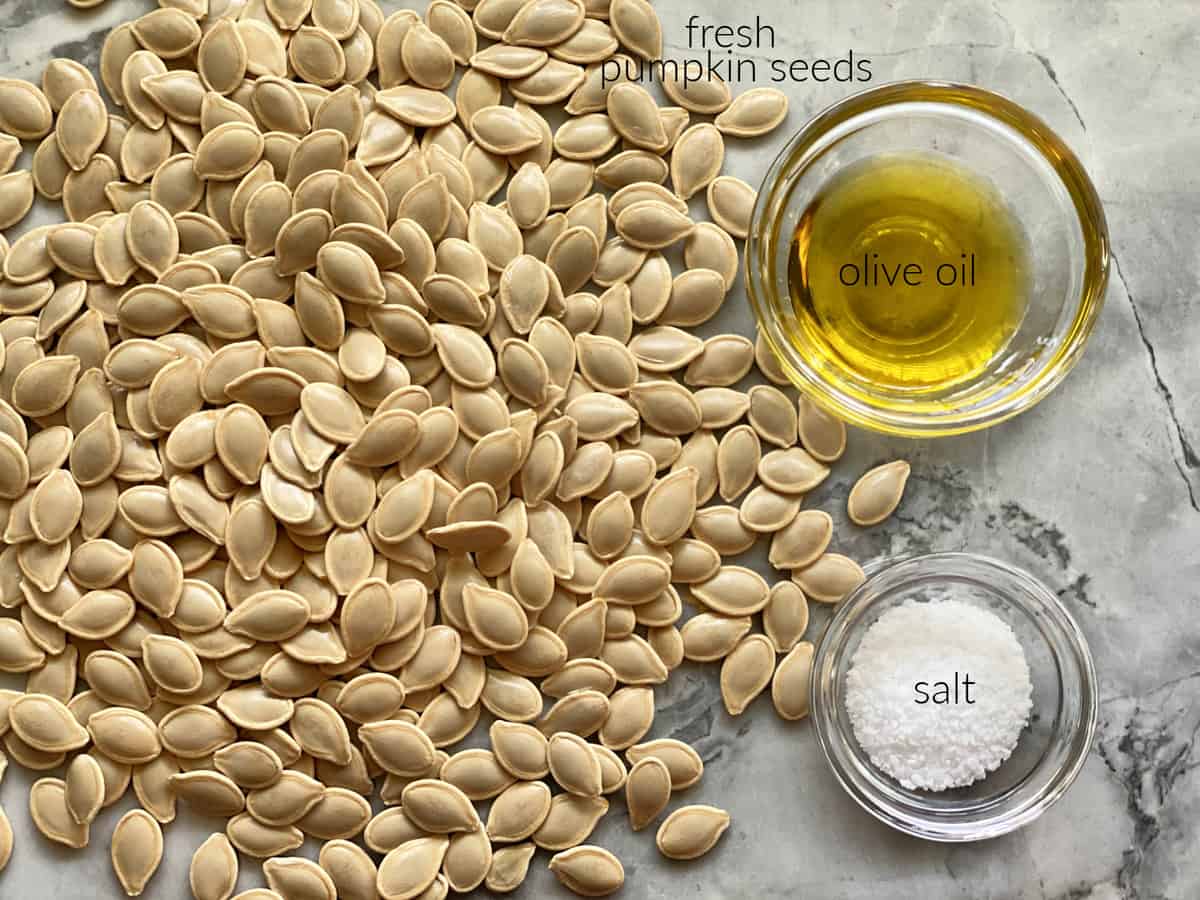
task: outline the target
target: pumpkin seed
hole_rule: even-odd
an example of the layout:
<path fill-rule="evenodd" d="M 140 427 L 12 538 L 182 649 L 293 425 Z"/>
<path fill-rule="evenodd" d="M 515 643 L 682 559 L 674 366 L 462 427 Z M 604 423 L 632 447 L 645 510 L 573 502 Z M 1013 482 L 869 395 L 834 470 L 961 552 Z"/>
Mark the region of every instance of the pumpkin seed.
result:
<path fill-rule="evenodd" d="M 662 81 L 664 93 L 675 103 L 693 112 L 708 115 L 719 115 L 730 105 L 732 98 L 728 85 L 717 76 L 711 74 L 704 78 L 697 79 L 685 78 L 681 81 L 675 73 L 668 72 Z"/>
<path fill-rule="evenodd" d="M 383 900 L 397 900 L 419 896 L 436 880 L 450 844 L 449 839 L 441 835 L 415 838 L 397 847 L 386 855 L 378 868 L 377 889 Z"/>
<path fill-rule="evenodd" d="M 740 715 L 771 681 L 775 663 L 775 650 L 770 640 L 762 635 L 751 635 L 742 639 L 724 660 L 721 670 L 721 693 L 727 710 L 732 716 Z"/>
<path fill-rule="evenodd" d="M 686 237 L 694 226 L 690 218 L 664 203 L 651 200 L 634 203 L 623 208 L 616 220 L 616 229 L 621 238 L 633 246 L 648 250 L 662 249 Z"/>
<path fill-rule="evenodd" d="M 633 386 L 630 391 L 631 400 L 647 425 L 664 435 L 673 436 L 692 433 L 700 426 L 700 408 L 689 390 L 673 381 L 664 380 L 643 382 Z"/>
<path fill-rule="evenodd" d="M 788 97 L 775 88 L 754 88 L 741 94 L 723 111 L 714 119 L 714 124 L 722 133 L 741 138 L 760 136 L 770 132 L 786 118 L 788 110 Z"/>
<path fill-rule="evenodd" d="M 489 812 L 486 827 L 487 834 L 494 843 L 515 843 L 530 837 L 543 824 L 549 813 L 551 802 L 551 790 L 541 781 L 521 781 L 509 787 L 496 797 Z"/>
<path fill-rule="evenodd" d="M 821 510 L 805 510 L 800 512 L 790 524 L 773 537 L 769 556 L 771 563 L 777 568 L 803 569 L 815 562 L 825 551 L 832 537 L 832 518 Z"/>
<path fill-rule="evenodd" d="M 755 571 L 739 566 L 722 566 L 712 578 L 692 587 L 692 596 L 714 611 L 731 616 L 748 615 L 760 611 L 766 604 L 769 592 L 765 581 Z"/>
<path fill-rule="evenodd" d="M 321 798 L 325 789 L 321 783 L 298 771 L 286 769 L 275 783 L 265 788 L 250 792 L 246 798 L 246 810 L 260 823 L 274 827 L 285 827 L 297 822 L 314 807 Z"/>
<path fill-rule="evenodd" d="M 609 802 L 599 797 L 585 797 L 574 794 L 559 794 L 552 799 L 549 812 L 543 823 L 533 835 L 533 842 L 544 849 L 555 851 L 568 849 L 578 845 L 588 838 L 599 821 L 609 809 Z"/>
<path fill-rule="evenodd" d="M 238 859 L 233 847 L 226 835 L 217 833 L 212 835 L 201 844 L 192 857 L 189 869 L 189 882 L 193 895 L 199 900 L 221 900 L 230 896 L 235 889 L 239 870 Z"/>
<path fill-rule="evenodd" d="M 652 96 L 642 86 L 629 82 L 621 82 L 612 87 L 608 92 L 606 104 L 607 113 L 614 127 L 620 135 L 636 147 L 654 152 L 661 152 L 669 146 L 669 140 L 658 113 L 658 108 Z M 623 7 L 630 8 L 636 3 L 644 5 L 644 0 L 620 0 Z M 618 27 L 614 21 L 614 31 Z"/>
<path fill-rule="evenodd" d="M 691 805 L 675 810 L 661 825 L 656 837 L 656 843 L 661 853 L 671 859 L 687 860 L 698 858 L 712 849 L 730 824 L 729 814 L 715 807 L 700 805 Z"/>
<path fill-rule="evenodd" d="M 658 481 L 649 491 L 642 509 L 642 525 L 648 539 L 658 544 L 669 544 L 682 537 L 691 525 L 696 512 L 699 472 L 693 467 L 687 466 Z"/>
<path fill-rule="evenodd" d="M 169 786 L 176 796 L 183 799 L 199 812 L 210 815 L 229 817 L 240 813 L 244 807 L 244 795 L 234 782 L 226 776 L 218 772 L 205 770 L 197 770 L 172 775 L 169 779 Z"/>
<path fill-rule="evenodd" d="M 471 802 L 463 792 L 449 783 L 436 779 L 420 779 L 411 783 L 404 789 L 402 803 L 408 817 L 416 826 L 429 833 L 444 834 L 475 831 L 481 829 L 478 816 Z"/>
<path fill-rule="evenodd" d="M 782 581 L 772 586 L 767 604 L 763 612 L 763 624 L 765 633 L 779 653 L 788 653 L 793 649 L 803 636 L 807 628 L 809 617 L 807 602 L 802 590 L 793 581 Z"/>
<path fill-rule="evenodd" d="M 265 859 L 296 849 L 302 845 L 304 838 L 303 833 L 293 826 L 276 827 L 261 823 L 248 813 L 242 813 L 230 820 L 226 827 L 226 833 L 233 846 L 243 853 L 256 858 Z"/>
<path fill-rule="evenodd" d="M 690 385 L 726 387 L 735 384 L 748 373 L 753 363 L 753 346 L 750 341 L 738 335 L 717 335 L 705 341 L 700 355 L 690 363 L 684 377 L 685 382 Z"/>
<path fill-rule="evenodd" d="M 632 149 L 623 151 L 611 157 L 596 168 L 595 174 L 597 179 L 606 186 L 616 190 L 641 182 L 660 184 L 667 177 L 669 170 L 667 163 L 658 155 L 645 150 Z"/>
<path fill-rule="evenodd" d="M 517 778 L 529 780 L 541 778 L 549 773 L 548 752 L 548 741 L 541 731 L 531 725 L 500 720 L 492 724 L 489 734 L 496 760 L 503 768 Z"/>
<path fill-rule="evenodd" d="M 287 896 L 332 898 L 336 897 L 336 889 L 330 876 L 318 865 L 312 861 L 301 857 L 279 857 L 265 861 L 262 868 L 269 887 L 279 896 Z"/>
<path fill-rule="evenodd" d="M 751 620 L 749 616 L 727 616 L 713 613 L 703 612 L 694 616 L 683 625 L 681 633 L 685 658 L 700 662 L 710 662 L 724 659 L 750 630 Z"/>
<path fill-rule="evenodd" d="M 456 787 L 471 800 L 477 801 L 490 799 L 496 796 L 515 781 L 515 777 L 500 765 L 492 751 L 484 749 L 463 750 L 451 756 L 441 770 L 440 776 L 443 780 Z"/>
<path fill-rule="evenodd" d="M 581 845 L 556 854 L 550 860 L 549 867 L 562 884 L 574 892 L 583 896 L 606 896 L 620 890 L 624 883 L 624 869 L 617 857 L 607 850 L 593 845 Z"/>
<path fill-rule="evenodd" d="M 832 553 L 824 553 L 814 563 L 793 572 L 793 579 L 810 599 L 824 603 L 838 603 L 865 580 L 866 576 L 860 566 L 852 560 L 840 554 Z"/>
<path fill-rule="evenodd" d="M 814 647 L 810 642 L 801 641 L 797 643 L 780 662 L 772 680 L 772 699 L 777 712 L 785 720 L 798 720 L 803 718 L 809 713 L 809 688 Z"/>
<path fill-rule="evenodd" d="M 718 312 L 724 302 L 726 290 L 723 275 L 711 269 L 699 268 L 688 270 L 675 277 L 671 284 L 669 298 L 656 317 L 660 325 L 695 326 L 708 321 Z"/>
<path fill-rule="evenodd" d="M 551 47 L 560 44 L 569 38 L 584 25 L 585 7 L 579 0 L 534 0 L 521 5 L 501 36 L 505 43 L 517 46 Z"/>
<path fill-rule="evenodd" d="M 686 200 L 713 181 L 720 173 L 724 160 L 724 144 L 720 132 L 710 123 L 699 123 L 684 131 L 674 145 L 672 153 L 671 176 L 676 193 Z"/>
<path fill-rule="evenodd" d="M 764 485 L 758 485 L 743 499 L 739 514 L 739 520 L 744 527 L 756 533 L 773 533 L 787 526 L 795 517 L 798 512 L 802 498 L 795 495 L 777 492 Z"/>
<path fill-rule="evenodd" d="M 64 797 L 67 808 L 75 822 L 82 826 L 88 826 L 100 811 L 105 797 L 105 785 L 103 771 L 94 757 L 82 752 L 74 758 L 68 767 L 65 777 Z"/>
<path fill-rule="evenodd" d="M 609 14 L 611 27 L 623 46 L 644 60 L 654 60 L 661 57 L 663 48 L 661 25 L 657 14 L 647 0 L 613 0 L 609 9 Z"/>
<path fill-rule="evenodd" d="M 207 756 L 234 740 L 236 733 L 233 727 L 218 711 L 199 705 L 190 705 L 180 707 L 167 714 L 159 723 L 158 730 L 164 747 L 176 756 L 185 759 L 194 759 Z"/>
<path fill-rule="evenodd" d="M 547 759 L 551 774 L 559 785 L 569 793 L 586 797 L 599 797 L 602 785 L 600 762 L 585 741 L 577 735 L 561 732 L 552 736 L 548 743 Z"/>
<path fill-rule="evenodd" d="M 9 706 L 8 717 L 13 732 L 31 747 L 46 753 L 59 753 L 83 747 L 88 741 L 87 731 L 77 722 L 65 705 L 54 698 L 44 694 L 28 693 L 17 699 Z"/>
<path fill-rule="evenodd" d="M 447 43 L 423 23 L 418 21 L 406 28 L 400 49 L 401 60 L 411 79 L 422 87 L 439 90 L 449 85 L 455 73 L 455 57 Z"/>
<path fill-rule="evenodd" d="M 359 737 L 374 759 L 387 771 L 401 776 L 418 777 L 424 775 L 433 765 L 436 750 L 427 735 L 413 724 L 402 720 L 387 720 L 363 725 L 359 731 Z"/>
<path fill-rule="evenodd" d="M 654 715 L 654 698 L 652 689 L 644 687 L 625 687 L 614 693 L 610 699 L 610 714 L 600 731 L 600 740 L 606 746 L 615 750 L 623 750 L 638 742 L 651 727 Z"/>
<path fill-rule="evenodd" d="M 496 669 L 490 669 L 486 671 L 485 682 L 479 699 L 489 711 L 508 722 L 522 723 L 532 721 L 540 715 L 543 702 L 534 685 L 525 677 Z M 494 744 L 497 739 L 493 736 Z"/>
<path fill-rule="evenodd" d="M 227 745 L 214 753 L 214 764 L 219 771 L 226 775 L 242 788 L 251 789 L 264 788 L 275 782 L 282 772 L 283 767 L 282 762 L 274 750 L 262 743 L 244 741 Z"/>
<path fill-rule="evenodd" d="M 13 79 L 2 79 L 0 85 L 0 128 L 5 132 L 23 140 L 37 140 L 46 136 L 53 126 L 54 114 L 50 102 L 42 91 L 34 85 L 27 82 Z"/>
<path fill-rule="evenodd" d="M 55 778 L 44 778 L 35 782 L 30 789 L 30 813 L 36 827 L 47 839 L 74 849 L 79 849 L 87 845 L 89 837 L 89 827 L 76 822 L 72 816 L 66 801 L 66 790 L 64 782 Z"/>
<path fill-rule="evenodd" d="M 163 849 L 162 832 L 158 822 L 144 810 L 131 810 L 119 820 L 113 832 L 111 850 L 111 857 L 114 870 L 128 896 L 139 896 L 156 871 L 162 859 Z"/>
<path fill-rule="evenodd" d="M 518 100 L 533 105 L 542 106 L 561 102 L 571 95 L 583 82 L 586 76 L 582 68 L 553 57 L 532 74 L 509 83 L 509 89 Z"/>
<path fill-rule="evenodd" d="M 727 290 L 733 287 L 738 273 L 739 258 L 737 249 L 731 236 L 719 226 L 710 222 L 697 223 L 685 242 L 684 259 L 688 268 L 706 267 L 717 271 L 723 276 Z"/>
<path fill-rule="evenodd" d="M 377 871 L 376 865 L 368 854 L 361 848 L 345 839 L 335 839 L 326 842 L 322 847 L 319 856 L 319 866 L 327 872 L 334 886 L 338 896 L 353 900 L 361 900 L 375 896 Z"/>
<path fill-rule="evenodd" d="M 707 189 L 707 203 L 713 221 L 733 237 L 742 238 L 747 237 L 753 209 L 757 199 L 756 191 L 747 183 L 734 177 L 721 175 L 710 182 Z"/>
<path fill-rule="evenodd" d="M 849 518 L 858 525 L 869 526 L 879 524 L 891 515 L 899 504 L 911 469 L 906 461 L 894 461 L 874 468 L 862 475 L 850 491 L 847 504 Z"/>
<path fill-rule="evenodd" d="M 668 804 L 672 790 L 672 775 L 666 764 L 658 757 L 650 756 L 639 760 L 631 767 L 625 787 L 631 829 L 638 831 L 652 823 Z"/>
<path fill-rule="evenodd" d="M 538 847 L 532 841 L 508 846 L 499 847 L 494 850 L 492 862 L 484 883 L 488 889 L 500 893 L 515 891 L 525 879 L 529 864 Z"/>

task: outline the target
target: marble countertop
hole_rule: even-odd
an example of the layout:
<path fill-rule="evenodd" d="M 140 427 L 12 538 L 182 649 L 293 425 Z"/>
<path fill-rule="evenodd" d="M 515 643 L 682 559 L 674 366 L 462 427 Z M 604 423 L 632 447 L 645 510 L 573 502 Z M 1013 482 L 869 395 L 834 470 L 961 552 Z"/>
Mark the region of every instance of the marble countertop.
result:
<path fill-rule="evenodd" d="M 723 712 L 713 667 L 682 670 L 660 694 L 655 732 L 695 743 L 707 762 L 705 779 L 686 799 L 729 808 L 734 822 L 716 852 L 697 864 L 672 864 L 656 854 L 651 833 L 631 834 L 622 815 L 608 817 L 592 840 L 615 851 L 626 864 L 628 898 L 738 898 L 1035 900 L 1189 900 L 1200 895 L 1200 701 L 1200 633 L 1195 576 L 1200 565 L 1200 372 L 1192 342 L 1200 339 L 1200 258 L 1195 237 L 1200 200 L 1200 125 L 1193 79 L 1200 71 L 1200 20 L 1187 0 L 760 0 L 735 7 L 717 0 L 657 0 L 669 54 L 687 56 L 686 19 L 737 25 L 756 14 L 776 26 L 777 46 L 752 52 L 759 57 L 837 57 L 849 50 L 872 60 L 872 85 L 903 78 L 961 79 L 1008 94 L 1046 119 L 1084 159 L 1104 202 L 1115 252 L 1106 307 L 1087 353 L 1065 384 L 1036 410 L 985 434 L 917 444 L 854 433 L 850 452 L 813 501 L 838 515 L 848 485 L 868 466 L 899 455 L 911 459 L 915 471 L 901 513 L 880 529 L 838 532 L 838 547 L 861 560 L 912 550 L 969 548 L 1023 565 L 1051 585 L 1081 624 L 1095 654 L 1102 699 L 1096 744 L 1074 788 L 1040 820 L 1017 833 L 978 845 L 944 846 L 901 837 L 859 810 L 830 777 L 808 723 L 782 724 L 764 699 L 738 720 Z M 11 768 L 0 795 L 17 834 L 13 860 L 0 882 L 0 898 L 72 900 L 119 894 L 107 857 L 108 835 L 128 800 L 99 819 L 84 854 L 51 848 L 28 823 L 27 774 Z M 0 76 L 37 78 L 49 56 L 69 56 L 94 66 L 106 30 L 146 9 L 145 0 L 113 0 L 85 15 L 56 0 L 0 0 Z M 784 141 L 808 116 L 863 84 L 788 84 L 792 110 L 785 126 L 767 140 L 731 149 L 725 169 L 754 183 Z M 145 897 L 185 897 L 187 862 L 206 832 L 221 824 L 184 814 L 167 832 L 167 859 Z M 707 331 L 751 331 L 749 314 L 738 292 Z M 519 897 L 563 896 L 540 859 Z M 257 884 L 257 867 L 244 861 L 241 889 Z"/>

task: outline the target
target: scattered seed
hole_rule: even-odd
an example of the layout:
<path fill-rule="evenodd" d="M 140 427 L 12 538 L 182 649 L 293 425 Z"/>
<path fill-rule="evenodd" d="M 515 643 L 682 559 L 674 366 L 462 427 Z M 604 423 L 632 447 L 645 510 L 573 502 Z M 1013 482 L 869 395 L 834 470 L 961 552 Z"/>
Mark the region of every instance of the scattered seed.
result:
<path fill-rule="evenodd" d="M 619 890 L 624 885 L 624 869 L 617 857 L 607 850 L 591 845 L 582 845 L 553 855 L 548 867 L 567 888 L 582 896 L 606 896 Z"/>
<path fill-rule="evenodd" d="M 809 689 L 814 648 L 811 643 L 802 641 L 796 644 L 779 663 L 772 681 L 772 699 L 776 710 L 781 717 L 787 720 L 799 720 L 809 713 Z"/>
<path fill-rule="evenodd" d="M 906 461 L 896 461 L 876 467 L 864 474 L 853 487 L 848 497 L 847 506 L 849 519 L 860 526 L 871 526 L 881 523 L 893 513 L 899 504 L 911 470 Z"/>
<path fill-rule="evenodd" d="M 788 97 L 775 88 L 754 88 L 739 95 L 732 104 L 717 116 L 713 123 L 722 133 L 741 138 L 760 136 L 771 131 L 786 118 L 788 110 Z"/>
<path fill-rule="evenodd" d="M 858 564 L 843 555 L 834 553 L 824 553 L 816 561 L 805 567 L 793 572 L 793 579 L 802 589 L 807 597 L 818 602 L 827 603 L 838 603 L 865 580 L 865 574 Z"/>
<path fill-rule="evenodd" d="M 655 840 L 661 853 L 671 859 L 686 860 L 698 858 L 711 850 L 728 827 L 731 820 L 727 812 L 714 807 L 701 805 L 693 805 L 679 808 L 669 816 L 660 827 Z"/>
<path fill-rule="evenodd" d="M 120 883 L 128 896 L 139 896 L 157 870 L 163 856 L 163 841 L 162 832 L 158 822 L 143 810 L 131 810 L 119 820 L 113 831 L 111 850 L 112 865 Z"/>

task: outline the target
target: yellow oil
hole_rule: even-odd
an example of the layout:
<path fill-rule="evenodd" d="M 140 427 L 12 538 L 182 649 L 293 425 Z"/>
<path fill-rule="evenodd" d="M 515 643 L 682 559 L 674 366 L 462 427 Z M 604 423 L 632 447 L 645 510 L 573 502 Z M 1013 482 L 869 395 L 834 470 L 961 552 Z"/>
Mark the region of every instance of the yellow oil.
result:
<path fill-rule="evenodd" d="M 1026 237 L 1013 212 L 994 186 L 944 155 L 930 153 L 877 155 L 848 167 L 823 188 L 802 215 L 794 235 L 789 262 L 790 295 L 804 336 L 805 352 L 821 357 L 813 362 L 842 370 L 853 381 L 884 387 L 910 397 L 944 392 L 975 377 L 1002 353 L 1021 322 L 1030 291 Z"/>

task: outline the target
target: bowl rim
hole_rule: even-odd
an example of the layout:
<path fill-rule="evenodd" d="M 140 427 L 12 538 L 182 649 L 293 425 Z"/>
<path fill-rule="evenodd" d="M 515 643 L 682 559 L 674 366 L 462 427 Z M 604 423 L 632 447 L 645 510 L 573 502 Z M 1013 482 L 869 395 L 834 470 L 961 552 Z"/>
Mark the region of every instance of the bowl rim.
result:
<path fill-rule="evenodd" d="M 772 161 L 759 187 L 746 240 L 744 277 L 747 295 L 761 333 L 789 380 L 827 411 L 852 424 L 878 432 L 907 437 L 934 437 L 967 433 L 995 425 L 1033 407 L 1058 386 L 1076 364 L 1103 308 L 1110 269 L 1110 241 L 1106 218 L 1097 191 L 1076 154 L 1040 117 L 1005 95 L 970 84 L 943 80 L 913 79 L 890 82 L 849 95 L 816 114 L 797 131 Z M 1045 358 L 1022 391 L 1001 401 L 991 400 L 966 412 L 933 415 L 886 409 L 851 396 L 836 382 L 825 378 L 787 343 L 772 308 L 776 266 L 772 258 L 774 223 L 769 217 L 784 181 L 785 168 L 802 168 L 813 162 L 809 156 L 833 130 L 856 117 L 883 108 L 913 101 L 962 106 L 1016 131 L 1052 168 L 1072 202 L 1083 238 L 1084 268 L 1080 292 L 1073 302 L 1074 318 L 1065 335 Z"/>
<path fill-rule="evenodd" d="M 868 813 L 896 830 L 912 836 L 943 843 L 973 842 L 1005 835 L 1033 821 L 1060 799 L 1077 779 L 1090 753 L 1098 724 L 1099 701 L 1097 675 L 1088 642 L 1074 617 L 1051 589 L 1024 569 L 986 555 L 960 551 L 901 555 L 872 563 L 867 578 L 839 605 L 818 640 L 814 650 L 809 688 L 809 703 L 815 731 L 825 760 L 841 787 Z M 850 777 L 838 757 L 839 747 L 855 747 L 855 738 L 838 727 L 836 715 L 831 711 L 833 683 L 831 658 L 855 629 L 847 621 L 870 608 L 887 594 L 873 596 L 873 590 L 882 576 L 910 569 L 916 578 L 951 569 L 965 563 L 989 571 L 1020 586 L 1038 605 L 1037 610 L 1048 614 L 1047 620 L 1079 664 L 1080 719 L 1066 735 L 1071 748 L 1063 765 L 1052 772 L 1028 803 L 975 824 L 943 823 L 895 807 L 866 786 L 870 783 Z"/>

